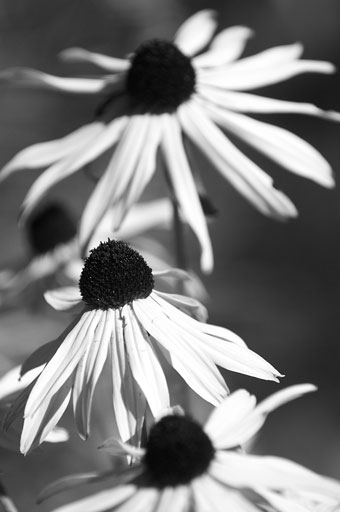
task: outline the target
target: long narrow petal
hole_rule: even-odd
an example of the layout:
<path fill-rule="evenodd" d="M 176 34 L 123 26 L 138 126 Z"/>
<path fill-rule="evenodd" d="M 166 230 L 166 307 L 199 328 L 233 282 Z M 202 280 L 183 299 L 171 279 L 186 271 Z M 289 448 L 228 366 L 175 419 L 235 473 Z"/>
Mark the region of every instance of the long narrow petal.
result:
<path fill-rule="evenodd" d="M 44 297 L 47 303 L 52 307 L 57 310 L 68 310 L 82 303 L 82 297 L 78 288 L 74 286 L 65 287 L 59 288 L 45 292 Z"/>
<path fill-rule="evenodd" d="M 320 153 L 312 146 L 304 140 L 289 131 L 276 126 L 253 119 L 238 113 L 230 112 L 213 107 L 206 104 L 205 107 L 210 116 L 216 123 L 242 139 L 248 144 L 253 147 L 293 173 L 312 180 L 326 187 L 332 187 L 335 185 L 330 165 Z"/>
<path fill-rule="evenodd" d="M 200 107 L 191 103 L 190 107 L 182 108 L 179 113 L 182 126 L 185 132 L 216 167 L 227 180 L 263 214 L 282 220 L 297 215 L 297 210 L 288 197 L 273 187 L 272 179 L 261 169 L 238 150 L 222 132 L 209 118 Z"/>
<path fill-rule="evenodd" d="M 79 237 L 82 251 L 86 253 L 86 247 L 98 224 L 105 214 L 109 207 L 121 198 L 126 192 L 133 173 L 134 173 L 144 146 L 148 137 L 148 132 L 150 121 L 150 116 L 144 115 L 135 115 L 130 118 L 106 170 L 89 199 L 84 210 L 81 220 Z"/>
<path fill-rule="evenodd" d="M 134 306 L 134 310 L 140 322 L 155 340 L 163 354 L 170 364 L 183 378 L 192 389 L 206 400 L 216 406 L 228 394 L 228 389 L 221 375 L 213 362 L 203 351 L 199 349 L 193 344 L 189 345 L 184 335 L 168 318 L 157 303 L 150 297 L 143 300 L 135 301 Z"/>
<path fill-rule="evenodd" d="M 20 449 L 21 453 L 26 454 L 32 449 L 35 448 L 45 441 L 64 413 L 68 405 L 71 394 L 71 377 L 58 388 L 50 400 L 45 400 L 35 412 L 34 414 L 25 417 L 21 436 Z"/>
<path fill-rule="evenodd" d="M 76 47 L 74 47 L 65 49 L 59 53 L 59 57 L 63 60 L 69 62 L 82 62 L 91 63 L 105 70 L 112 72 L 120 72 L 128 70 L 130 66 L 130 62 L 126 59 L 115 58 L 105 55 L 98 53 L 92 52 L 85 49 Z"/>
<path fill-rule="evenodd" d="M 13 157 L 3 168 L 0 173 L 0 182 L 17 170 L 26 169 L 33 169 L 50 165 L 61 159 L 66 157 L 75 152 L 79 148 L 87 144 L 103 130 L 103 123 L 99 122 L 93 122 L 80 128 L 69 134 L 59 139 L 36 144 L 30 146 L 22 150 Z"/>
<path fill-rule="evenodd" d="M 102 78 L 74 78 L 54 76 L 43 72 L 28 68 L 20 67 L 15 68 L 10 68 L 0 72 L 0 81 L 10 81 L 21 85 L 37 87 L 38 86 L 42 88 L 71 93 L 80 93 L 89 94 L 102 92 L 106 85 L 106 81 Z"/>
<path fill-rule="evenodd" d="M 97 310 L 93 310 L 84 313 L 77 324 L 67 335 L 52 358 L 47 364 L 32 390 L 25 409 L 25 416 L 32 416 L 42 404 L 48 402 L 73 372 L 86 349 L 88 344 L 93 338 L 93 333 L 96 327 L 100 314 Z"/>
<path fill-rule="evenodd" d="M 294 496 L 283 496 L 271 491 L 267 491 L 261 488 L 257 488 L 256 490 L 259 495 L 265 498 L 266 502 L 268 502 L 273 508 L 279 512 L 290 512 L 294 509 L 294 512 L 310 512 L 311 508 L 306 506 L 302 503 L 299 503 L 297 499 L 294 499 Z"/>
<path fill-rule="evenodd" d="M 204 333 L 203 329 L 198 328 L 201 324 L 165 301 L 155 293 L 153 297 L 163 311 L 170 319 L 173 325 L 178 327 L 182 332 L 184 337 L 191 346 L 195 346 L 207 356 L 216 364 L 229 370 L 267 380 L 271 380 L 278 381 L 277 377 L 282 376 L 274 367 L 257 354 L 246 347 L 236 343 L 230 343 L 227 337 L 218 338 Z M 226 330 L 225 334 L 229 336 L 229 331 Z"/>
<path fill-rule="evenodd" d="M 137 201 L 152 177 L 155 171 L 157 163 L 156 162 L 157 152 L 161 136 L 161 132 L 159 124 L 159 120 L 158 116 L 150 116 L 147 136 L 144 141 L 143 148 L 134 171 L 131 176 L 131 178 L 127 189 L 118 201 L 112 206 L 111 213 L 114 219 L 114 228 L 116 232 L 119 231 L 119 228 L 127 213 L 135 202 Z"/>
<path fill-rule="evenodd" d="M 219 451 L 217 456 L 210 466 L 209 472 L 213 477 L 222 482 L 233 487 L 254 489 L 262 487 L 268 489 L 279 491 L 286 491 L 299 489 L 300 492 L 310 491 L 320 493 L 330 497 L 332 496 L 340 498 L 340 482 L 320 475 L 290 460 L 278 457 L 270 457 L 240 454 L 236 452 L 224 451 Z"/>
<path fill-rule="evenodd" d="M 175 197 L 179 204 L 182 214 L 196 235 L 200 243 L 202 252 L 201 261 L 202 270 L 209 272 L 213 269 L 213 252 L 205 218 L 196 187 L 189 165 L 184 149 L 181 135 L 180 126 L 175 116 L 163 114 L 162 119 L 163 129 L 162 146 L 162 150 L 173 188 Z"/>
<path fill-rule="evenodd" d="M 310 103 L 288 101 L 261 96 L 249 93 L 226 90 L 210 86 L 202 86 L 198 87 L 197 91 L 198 95 L 208 102 L 232 111 L 239 112 L 260 114 L 283 113 L 291 113 L 302 114 L 320 117 L 330 120 L 340 120 L 335 115 L 335 111 L 326 111 Z"/>
<path fill-rule="evenodd" d="M 144 394 L 150 407 L 153 416 L 157 416 L 161 410 L 170 407 L 170 401 L 167 383 L 165 378 L 164 373 L 153 348 L 149 340 L 149 336 L 141 323 L 137 319 L 133 311 L 133 303 L 131 311 L 129 306 L 123 308 L 122 314 L 125 318 L 124 333 L 125 344 L 132 373 Z"/>
<path fill-rule="evenodd" d="M 24 220 L 49 190 L 58 182 L 70 176 L 87 164 L 95 159 L 116 143 L 128 119 L 124 116 L 116 119 L 107 125 L 103 125 L 100 131 L 96 132 L 91 141 L 85 140 L 83 144 L 67 157 L 57 162 L 46 170 L 33 184 L 25 197 L 23 205 L 22 217 Z"/>
<path fill-rule="evenodd" d="M 165 487 L 161 492 L 159 501 L 156 506 L 153 510 L 153 512 L 189 512 L 191 500 L 191 491 L 188 485 L 179 485 L 175 487 Z"/>
<path fill-rule="evenodd" d="M 198 12 L 186 20 L 179 28 L 175 35 L 174 40 L 175 44 L 180 48 L 183 53 L 189 56 L 193 56 L 206 46 L 211 40 L 216 29 L 217 24 L 215 11 L 209 9 L 205 9 Z"/>
<path fill-rule="evenodd" d="M 130 503 L 130 498 L 136 494 L 136 486 L 131 484 L 130 484 L 98 492 L 89 496 L 65 505 L 63 505 L 55 509 L 54 512 L 107 512 L 114 509 L 127 501 Z"/>
<path fill-rule="evenodd" d="M 93 397 L 96 385 L 101 374 L 107 357 L 109 343 L 113 327 L 109 316 L 106 311 L 102 311 L 95 330 L 93 339 L 88 345 L 87 349 L 78 365 L 75 375 L 72 395 L 77 428 L 79 433 L 82 438 L 86 439 L 90 430 L 90 416 Z"/>
<path fill-rule="evenodd" d="M 188 315 L 192 317 L 201 322 L 205 322 L 208 317 L 208 313 L 206 307 L 201 303 L 197 300 L 193 298 L 181 295 L 164 293 L 157 291 L 156 294 L 161 297 L 168 302 Z"/>
<path fill-rule="evenodd" d="M 285 47 L 273 48 L 257 55 L 240 60 L 234 63 L 216 70 L 201 70 L 198 75 L 198 83 L 235 90 L 247 90 L 269 85 L 283 81 L 304 73 L 317 73 L 330 74 L 335 72 L 335 68 L 333 64 L 324 61 L 302 60 L 296 60 L 295 52 L 293 44 L 291 48 Z M 298 51 L 300 45 L 295 45 Z"/>
<path fill-rule="evenodd" d="M 249 38 L 253 35 L 253 31 L 247 27 L 243 26 L 233 26 L 220 32 L 213 40 L 208 51 L 197 56 L 193 60 L 194 65 L 200 68 L 203 67 L 211 67 L 224 65 L 238 59 L 242 53 Z"/>
<path fill-rule="evenodd" d="M 123 441 L 138 441 L 141 436 L 141 432 L 144 421 L 146 402 L 145 398 L 133 376 L 131 370 L 126 354 L 125 342 L 123 333 L 124 327 L 123 320 L 118 310 L 114 311 L 108 310 L 108 312 L 111 316 L 111 320 L 115 328 L 110 341 L 110 353 L 112 377 L 113 389 L 113 405 L 118 431 Z"/>

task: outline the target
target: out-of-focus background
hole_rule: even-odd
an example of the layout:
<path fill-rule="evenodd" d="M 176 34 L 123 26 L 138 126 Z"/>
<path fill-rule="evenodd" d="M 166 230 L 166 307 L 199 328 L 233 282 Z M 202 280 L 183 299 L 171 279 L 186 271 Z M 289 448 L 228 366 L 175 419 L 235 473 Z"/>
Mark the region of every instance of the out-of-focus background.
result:
<path fill-rule="evenodd" d="M 250 150 L 250 155 L 274 177 L 277 186 L 293 199 L 300 212 L 299 219 L 286 223 L 277 223 L 260 215 L 207 164 L 202 171 L 206 186 L 220 214 L 209 226 L 215 251 L 216 265 L 213 274 L 203 279 L 210 296 L 208 306 L 211 323 L 228 326 L 242 336 L 248 345 L 266 358 L 285 374 L 281 386 L 304 382 L 314 382 L 319 388 L 318 392 L 285 406 L 270 417 L 254 447 L 260 453 L 275 454 L 291 458 L 320 472 L 340 479 L 340 189 L 328 190 L 288 173 Z M 72 65 L 59 62 L 56 54 L 64 48 L 77 46 L 120 57 L 134 50 L 143 40 L 154 37 L 171 38 L 179 25 L 190 15 L 203 8 L 216 8 L 219 14 L 220 29 L 233 25 L 247 25 L 254 29 L 255 35 L 247 46 L 246 55 L 277 45 L 300 41 L 305 45 L 305 58 L 328 60 L 340 66 L 340 4 L 338 0 L 213 0 L 209 2 L 188 0 L 61 0 L 54 2 L 39 0 L 2 0 L 0 7 L 0 69 L 15 66 L 27 66 L 62 75 L 74 72 Z M 4 165 L 17 151 L 33 143 L 60 137 L 92 118 L 96 103 L 93 98 L 67 96 L 0 85 L 0 166 Z M 36 507 L 34 503 L 39 490 L 54 479 L 76 471 L 89 471 L 110 464 L 96 449 L 98 438 L 83 444 L 73 432 L 71 443 L 65 446 L 44 446 L 26 458 L 0 449 L 0 470 L 5 484 L 21 511 L 49 510 L 49 504 Z M 42 305 L 33 310 L 23 305 L 18 309 L 0 312 L 0 373 L 5 371 L 37 347 L 57 336 L 67 324 L 68 318 Z M 27 242 L 16 224 L 20 205 L 28 188 L 39 172 L 25 171 L 0 184 L 0 266 L 21 265 L 29 256 Z M 262 90 L 258 93 L 287 100 L 313 102 L 325 109 L 340 109 L 340 76 L 304 75 Z M 290 130 L 308 140 L 328 159 L 340 182 L 340 125 L 319 119 L 289 115 L 273 115 L 260 117 Z M 49 197 L 63 200 L 75 217 L 79 215 L 93 185 L 82 173 L 57 186 Z M 262 398 L 279 389 L 279 385 L 225 373 L 232 390 L 242 386 Z M 199 272 L 197 242 L 189 235 L 188 247 L 190 264 Z M 156 178 L 146 191 L 144 198 L 163 196 L 162 185 Z M 204 418 L 208 408 L 198 399 L 191 397 L 192 407 L 198 418 Z M 172 238 L 163 234 L 162 238 L 171 248 Z M 79 65 L 76 72 L 89 72 L 88 67 Z"/>

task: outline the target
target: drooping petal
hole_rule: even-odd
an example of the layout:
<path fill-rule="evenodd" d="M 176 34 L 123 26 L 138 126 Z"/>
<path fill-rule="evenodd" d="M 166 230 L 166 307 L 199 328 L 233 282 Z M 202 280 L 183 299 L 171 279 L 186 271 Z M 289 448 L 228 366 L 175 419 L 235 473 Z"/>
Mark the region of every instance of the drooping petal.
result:
<path fill-rule="evenodd" d="M 130 503 L 130 498 L 136 495 L 136 486 L 132 484 L 126 485 L 107 490 L 101 491 L 89 496 L 65 505 L 63 505 L 55 509 L 54 512 L 107 512 L 116 509 L 121 510 L 121 505 L 127 501 Z"/>
<path fill-rule="evenodd" d="M 142 324 L 137 319 L 133 312 L 134 306 L 132 303 L 131 309 L 129 306 L 124 307 L 122 313 L 125 319 L 124 328 L 124 336 L 127 353 L 132 373 L 144 394 L 152 412 L 153 416 L 157 416 L 162 409 L 170 407 L 170 402 L 168 388 L 163 371 L 152 346 L 149 340 L 149 336 Z"/>
<path fill-rule="evenodd" d="M 121 196 L 113 205 L 111 211 L 114 221 L 114 230 L 118 233 L 122 222 L 125 218 L 132 205 L 138 200 L 144 189 L 149 182 L 156 169 L 156 157 L 161 135 L 158 116 L 150 116 L 149 122 L 148 133 L 145 139 L 143 147 L 134 171 L 132 174 L 127 190 Z"/>
<path fill-rule="evenodd" d="M 199 86 L 197 90 L 199 96 L 206 101 L 214 104 L 225 109 L 237 112 L 261 114 L 282 113 L 291 113 L 302 114 L 320 117 L 330 120 L 339 120 L 334 111 L 326 111 L 311 103 L 288 101 L 266 97 L 248 93 L 226 90 L 210 86 Z"/>
<path fill-rule="evenodd" d="M 82 297 L 78 288 L 74 286 L 69 286 L 47 291 L 44 293 L 44 297 L 47 303 L 56 310 L 61 311 L 68 310 L 78 305 L 83 304 Z"/>
<path fill-rule="evenodd" d="M 196 13 L 185 21 L 178 29 L 174 37 L 174 42 L 186 56 L 193 56 L 205 47 L 211 40 L 216 29 L 217 24 L 215 11 L 209 9 L 205 9 Z"/>
<path fill-rule="evenodd" d="M 42 88 L 65 92 L 78 94 L 80 93 L 89 94 L 101 92 L 106 86 L 106 82 L 104 78 L 74 78 L 54 76 L 37 70 L 23 67 L 18 67 L 16 68 L 10 68 L 0 72 L 0 81 L 9 81 L 20 85 L 37 87 L 38 86 Z"/>
<path fill-rule="evenodd" d="M 92 310 L 84 313 L 76 325 L 67 335 L 50 361 L 48 362 L 32 390 L 26 405 L 25 412 L 25 416 L 29 417 L 35 414 L 38 409 L 45 403 L 48 403 L 53 396 L 73 372 L 86 349 L 88 344 L 93 338 L 94 331 L 100 316 L 100 311 Z"/>
<path fill-rule="evenodd" d="M 156 506 L 153 510 L 153 512 L 189 512 L 191 501 L 191 491 L 189 486 L 183 485 L 179 485 L 175 487 L 166 487 L 161 491 L 159 501 Z"/>
<path fill-rule="evenodd" d="M 232 133 L 235 134 L 247 143 L 293 173 L 312 180 L 325 187 L 332 187 L 335 185 L 330 165 L 320 153 L 312 146 L 304 140 L 290 132 L 282 128 L 250 118 L 240 114 L 212 107 L 206 104 L 205 107 L 209 113 L 209 116 L 218 124 Z"/>
<path fill-rule="evenodd" d="M 301 54 L 303 47 L 298 43 L 292 45 L 282 46 L 269 49 L 255 55 L 242 59 L 219 69 L 205 70 L 200 71 L 198 78 L 198 83 L 235 90 L 247 90 L 269 85 L 288 79 L 300 74 L 310 72 L 330 74 L 334 72 L 335 68 L 333 64 L 324 61 L 302 60 L 297 60 Z"/>
<path fill-rule="evenodd" d="M 130 66 L 130 62 L 125 59 L 116 58 L 102 54 L 89 51 L 85 49 L 76 47 L 75 47 L 65 49 L 59 53 L 59 57 L 63 60 L 69 62 L 82 62 L 91 63 L 105 70 L 112 72 L 119 72 L 126 71 Z"/>
<path fill-rule="evenodd" d="M 242 53 L 249 38 L 253 35 L 253 31 L 249 28 L 244 26 L 233 26 L 220 32 L 213 40 L 208 51 L 197 56 L 193 60 L 194 65 L 200 68 L 203 67 L 211 67 L 224 65 L 238 59 Z"/>
<path fill-rule="evenodd" d="M 202 252 L 201 261 L 202 270 L 206 272 L 211 272 L 213 265 L 213 253 L 211 243 L 203 210 L 200 202 L 195 184 L 186 155 L 184 150 L 180 127 L 179 123 L 175 116 L 162 114 L 162 127 L 163 131 L 162 144 L 162 149 L 164 157 L 169 173 L 169 178 L 173 187 L 175 196 L 184 217 L 196 235 L 200 243 Z"/>
<path fill-rule="evenodd" d="M 208 317 L 208 313 L 206 307 L 201 303 L 197 300 L 183 295 L 164 293 L 157 291 L 155 293 L 174 306 L 182 311 L 186 314 L 192 317 L 201 322 L 205 322 Z"/>
<path fill-rule="evenodd" d="M 33 184 L 29 190 L 24 200 L 22 214 L 24 220 L 49 190 L 58 182 L 70 176 L 87 164 L 95 159 L 115 144 L 127 122 L 127 117 L 115 118 L 111 123 L 102 126 L 100 131 L 96 132 L 92 140 L 86 140 L 80 147 L 78 146 L 76 151 L 65 158 L 57 162 L 46 170 Z"/>
<path fill-rule="evenodd" d="M 64 413 L 69 402 L 71 394 L 71 378 L 68 378 L 55 392 L 49 400 L 45 400 L 31 415 L 25 415 L 20 444 L 20 453 L 27 454 L 30 450 L 35 448 L 45 441 Z"/>
<path fill-rule="evenodd" d="M 271 491 L 266 491 L 265 489 L 257 488 L 256 490 L 260 496 L 264 497 L 266 501 L 272 506 L 279 512 L 290 512 L 294 509 L 294 512 L 310 512 L 311 509 L 303 504 L 298 502 L 298 500 L 288 496 L 283 496 Z"/>
<path fill-rule="evenodd" d="M 133 307 L 136 314 L 140 322 L 157 343 L 164 356 L 172 367 L 177 371 L 192 389 L 206 400 L 216 406 L 228 394 L 228 389 L 225 383 L 212 360 L 201 350 L 194 345 L 188 343 L 184 333 L 177 328 L 177 326 L 172 323 L 152 297 L 148 297 L 147 299 L 135 301 Z"/>
<path fill-rule="evenodd" d="M 67 157 L 72 153 L 74 154 L 78 148 L 85 146 L 93 139 L 103 131 L 103 123 L 97 121 L 83 126 L 67 135 L 59 139 L 36 144 L 30 146 L 22 150 L 13 157 L 3 168 L 0 173 L 0 182 L 17 170 L 26 169 L 33 169 L 48 166 L 63 158 Z"/>
<path fill-rule="evenodd" d="M 209 118 L 200 107 L 192 104 L 180 109 L 179 113 L 181 124 L 184 130 L 194 143 L 208 158 L 212 162 L 225 178 L 263 214 L 282 220 L 297 215 L 297 210 L 288 197 L 273 187 L 272 179 L 261 169 L 238 150 Z"/>
<path fill-rule="evenodd" d="M 216 364 L 229 370 L 267 380 L 271 380 L 278 381 L 277 377 L 283 376 L 277 370 L 260 356 L 243 345 L 236 343 L 230 343 L 229 338 L 230 331 L 225 330 L 225 337 L 220 337 L 217 338 L 212 335 L 206 335 L 204 332 L 205 327 L 178 309 L 162 299 L 157 293 L 152 294 L 154 299 L 173 324 L 173 330 L 176 326 L 182 333 L 182 335 L 190 346 L 194 346 L 207 356 Z M 220 328 L 219 333 L 221 335 L 224 329 Z M 233 332 L 231 337 L 237 337 Z"/>
<path fill-rule="evenodd" d="M 72 394 L 75 418 L 78 431 L 81 437 L 86 439 L 90 430 L 90 417 L 93 395 L 99 378 L 102 372 L 107 356 L 109 343 L 112 331 L 114 327 L 110 320 L 110 316 L 106 311 L 102 311 L 92 339 L 78 366 L 75 374 Z"/>
<path fill-rule="evenodd" d="M 212 463 L 209 469 L 209 473 L 218 480 L 232 487 L 254 489 L 263 487 L 264 489 L 280 491 L 286 491 L 299 489 L 299 493 L 307 491 L 318 492 L 327 496 L 340 498 L 340 483 L 327 477 L 322 476 L 290 460 L 278 457 L 259 456 L 242 454 L 235 452 L 225 451 L 219 451 L 215 459 Z"/>
<path fill-rule="evenodd" d="M 108 314 L 111 315 L 111 321 L 115 329 L 111 336 L 110 345 L 110 354 L 113 389 L 113 405 L 118 431 L 123 441 L 134 441 L 139 442 L 144 421 L 146 406 L 146 401 L 144 396 L 133 376 L 127 358 L 123 331 L 124 327 L 123 320 L 118 310 L 114 311 L 108 310 Z"/>
<path fill-rule="evenodd" d="M 133 174 L 138 164 L 139 159 L 148 138 L 150 122 L 150 115 L 136 115 L 129 118 L 126 128 L 121 135 L 120 140 L 115 150 L 112 158 L 104 174 L 101 178 L 94 191 L 88 200 L 81 219 L 79 237 L 82 251 L 86 253 L 86 247 L 94 232 L 98 224 L 105 214 L 109 207 L 123 197 L 127 190 Z M 124 126 L 127 120 L 124 119 Z"/>

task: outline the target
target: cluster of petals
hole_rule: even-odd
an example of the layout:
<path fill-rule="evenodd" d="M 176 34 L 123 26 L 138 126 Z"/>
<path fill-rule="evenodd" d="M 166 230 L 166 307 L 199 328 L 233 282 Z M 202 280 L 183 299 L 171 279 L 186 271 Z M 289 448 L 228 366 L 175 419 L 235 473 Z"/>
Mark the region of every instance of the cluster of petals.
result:
<path fill-rule="evenodd" d="M 208 324 L 201 320 L 206 317 L 206 310 L 197 300 L 183 296 L 153 290 L 147 298 L 138 299 L 119 308 L 93 309 L 83 302 L 77 287 L 68 287 L 47 292 L 46 299 L 55 308 L 61 310 L 71 309 L 81 311 L 72 323 L 58 339 L 43 346 L 30 356 L 23 366 L 23 372 L 39 367 L 42 371 L 31 389 L 27 390 L 23 429 L 21 439 L 21 451 L 25 453 L 42 442 L 61 417 L 71 398 L 78 432 L 84 439 L 88 436 L 90 428 L 90 416 L 94 392 L 100 375 L 112 382 L 112 397 L 116 423 L 122 440 L 140 439 L 147 404 L 154 418 L 170 405 L 169 391 L 162 364 L 169 363 L 198 395 L 214 405 L 218 405 L 228 393 L 228 388 L 216 365 L 228 370 L 267 380 L 277 381 L 281 375 L 274 367 L 248 348 L 240 337 L 228 329 Z"/>
<path fill-rule="evenodd" d="M 183 140 L 186 136 L 234 187 L 263 214 L 281 219 L 297 216 L 297 210 L 289 198 L 273 186 L 273 180 L 229 139 L 228 133 L 246 143 L 286 169 L 298 175 L 313 180 L 324 187 L 332 187 L 334 183 L 330 166 L 320 153 L 308 143 L 287 130 L 251 118 L 246 114 L 294 113 L 311 115 L 331 119 L 340 119 L 337 113 L 324 111 L 311 104 L 279 100 L 252 94 L 247 91 L 279 82 L 303 73 L 332 73 L 335 67 L 328 62 L 300 59 L 303 50 L 301 44 L 297 44 L 275 47 L 252 56 L 239 59 L 252 32 L 244 26 L 235 26 L 222 31 L 214 37 L 217 24 L 214 10 L 203 10 L 190 17 L 177 31 L 172 44 L 185 56 L 189 58 L 195 75 L 195 86 L 192 95 L 172 112 L 160 112 L 144 111 L 129 102 L 126 82 L 133 60 L 115 58 L 78 48 L 67 49 L 60 54 L 65 61 L 92 63 L 105 72 L 97 77 L 61 77 L 26 68 L 5 69 L 0 75 L 1 79 L 73 94 L 95 94 L 110 99 L 110 118 L 101 117 L 60 139 L 33 145 L 19 152 L 2 170 L 1 179 L 20 169 L 48 167 L 35 182 L 24 199 L 23 216 L 27 217 L 46 193 L 59 181 L 73 174 L 111 148 L 112 156 L 88 201 L 82 216 L 80 228 L 80 241 L 82 249 L 86 246 L 100 220 L 109 208 L 113 208 L 114 221 L 116 229 L 132 204 L 137 201 L 157 168 L 157 152 L 161 153 L 173 193 L 179 205 L 182 215 L 197 236 L 202 250 L 201 264 L 204 271 L 211 271 L 213 264 L 212 247 L 195 177 L 192 173 Z"/>
<path fill-rule="evenodd" d="M 102 482 L 101 491 L 95 491 L 86 497 L 54 509 L 54 512 L 105 512 L 111 510 L 119 512 L 187 512 L 192 509 L 198 512 L 224 512 L 228 510 L 235 512 L 258 512 L 264 510 L 270 510 L 274 512 L 300 512 L 333 511 L 338 509 L 340 501 L 340 482 L 318 474 L 290 460 L 275 456 L 249 455 L 241 446 L 248 442 L 261 428 L 270 412 L 283 404 L 315 389 L 312 384 L 301 384 L 287 388 L 272 395 L 257 405 L 255 397 L 242 388 L 234 392 L 213 410 L 203 429 L 214 447 L 214 457 L 206 470 L 186 484 L 159 487 L 152 479 L 144 462 L 145 449 L 133 447 L 125 443 L 108 440 L 103 446 L 114 455 L 131 455 L 140 461 L 120 473 L 90 474 L 74 475 L 53 483 L 42 492 L 40 498 L 44 500 L 58 492 L 88 483 Z"/>

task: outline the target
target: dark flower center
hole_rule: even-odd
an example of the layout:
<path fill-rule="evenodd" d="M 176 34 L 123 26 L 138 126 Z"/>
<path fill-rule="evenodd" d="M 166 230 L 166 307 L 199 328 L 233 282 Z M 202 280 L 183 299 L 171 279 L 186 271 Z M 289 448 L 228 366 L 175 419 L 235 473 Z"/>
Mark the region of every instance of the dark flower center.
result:
<path fill-rule="evenodd" d="M 151 268 L 147 264 L 141 255 L 126 243 L 121 241 L 110 240 L 103 242 L 96 248 L 91 251 L 89 256 L 86 260 L 80 278 L 79 285 L 80 291 L 84 301 L 89 305 L 97 309 L 106 309 L 110 308 L 117 309 L 135 300 L 145 298 L 149 296 L 154 286 L 154 281 Z"/>
<path fill-rule="evenodd" d="M 76 236 L 76 225 L 73 219 L 66 209 L 61 205 L 56 203 L 48 205 L 31 217 L 27 224 L 27 235 L 28 241 L 34 253 L 38 255 L 44 254 L 52 250 L 57 246 L 68 242 Z"/>
<path fill-rule="evenodd" d="M 182 53 L 175 45 L 169 42 L 161 40 L 152 40 L 141 45 L 136 51 L 131 61 L 131 66 L 127 75 L 126 88 L 130 97 L 135 104 L 142 107 L 147 110 L 154 113 L 173 112 L 179 106 L 190 98 L 195 91 L 196 78 L 194 69 L 189 58 Z"/>
<path fill-rule="evenodd" d="M 204 473 L 208 468 L 214 456 L 214 449 L 212 443 L 199 424 L 187 417 L 181 416 L 165 416 L 152 427 L 146 446 L 146 452 L 143 461 L 153 481 L 158 487 L 174 486 L 188 483 L 194 478 Z"/>

